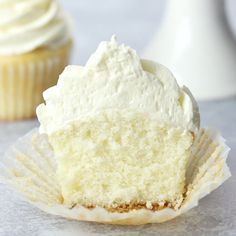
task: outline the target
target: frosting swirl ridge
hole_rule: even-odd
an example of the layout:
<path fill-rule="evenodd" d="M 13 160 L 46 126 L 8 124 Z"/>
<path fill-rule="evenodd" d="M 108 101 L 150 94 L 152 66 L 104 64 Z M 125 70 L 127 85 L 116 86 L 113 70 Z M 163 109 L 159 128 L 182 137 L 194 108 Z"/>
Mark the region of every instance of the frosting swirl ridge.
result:
<path fill-rule="evenodd" d="M 41 47 L 57 47 L 67 42 L 70 38 L 69 21 L 68 17 L 64 13 L 57 2 L 52 0 L 0 0 L 0 55 L 11 55 L 25 53 L 29 52 Z"/>

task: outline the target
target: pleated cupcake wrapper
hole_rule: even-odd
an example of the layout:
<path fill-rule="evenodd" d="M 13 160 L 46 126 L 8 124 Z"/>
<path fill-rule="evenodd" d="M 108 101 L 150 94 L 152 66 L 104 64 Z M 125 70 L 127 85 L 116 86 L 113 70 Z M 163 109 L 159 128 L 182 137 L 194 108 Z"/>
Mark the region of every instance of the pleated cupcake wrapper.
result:
<path fill-rule="evenodd" d="M 35 56 L 33 53 L 20 56 L 16 56 L 16 58 L 8 58 L 0 60 L 0 120 L 10 121 L 11 120 L 25 119 L 34 117 L 36 107 L 43 101 L 42 96 L 43 91 L 52 86 L 55 85 L 61 72 L 68 63 L 70 50 L 70 45 L 66 45 L 65 47 L 55 50 L 51 50 L 51 52 L 35 52 Z"/>
<path fill-rule="evenodd" d="M 226 163 L 226 159 L 230 150 L 225 141 L 217 132 L 210 129 L 202 129 L 196 138 L 192 149 L 192 153 L 187 172 L 187 194 L 182 204 L 178 210 L 167 208 L 158 211 L 154 211 L 146 209 L 134 210 L 127 213 L 110 212 L 100 207 L 92 209 L 88 209 L 78 205 L 72 209 L 68 209 L 63 203 L 60 187 L 55 175 L 56 165 L 54 155 L 46 136 L 38 134 L 38 129 L 35 129 L 15 143 L 1 160 L 0 177 L 2 182 L 9 185 L 15 190 L 28 202 L 48 213 L 72 219 L 86 221 L 92 221 L 111 224 L 129 224 L 134 225 L 150 223 L 160 223 L 174 218 L 184 213 L 194 207 L 198 205 L 199 200 L 221 185 L 226 179 L 230 177 L 230 172 Z"/>

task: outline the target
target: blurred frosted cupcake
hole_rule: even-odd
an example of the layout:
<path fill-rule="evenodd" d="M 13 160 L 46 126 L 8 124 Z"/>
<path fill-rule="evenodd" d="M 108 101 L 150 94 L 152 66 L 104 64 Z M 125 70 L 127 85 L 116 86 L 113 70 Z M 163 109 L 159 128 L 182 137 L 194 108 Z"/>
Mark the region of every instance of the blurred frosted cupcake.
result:
<path fill-rule="evenodd" d="M 35 116 L 35 109 L 42 101 L 42 92 L 49 87 L 55 84 L 59 75 L 68 62 L 71 46 L 71 39 L 68 20 L 56 1 L 50 0 L 0 0 L 0 120 L 13 120 L 30 118 Z"/>

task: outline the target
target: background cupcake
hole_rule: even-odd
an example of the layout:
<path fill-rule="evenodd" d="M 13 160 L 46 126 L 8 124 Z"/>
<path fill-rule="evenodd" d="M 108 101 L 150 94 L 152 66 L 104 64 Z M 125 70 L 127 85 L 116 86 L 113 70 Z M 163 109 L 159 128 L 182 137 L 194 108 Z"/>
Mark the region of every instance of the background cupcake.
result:
<path fill-rule="evenodd" d="M 68 63 L 71 46 L 71 38 L 68 19 L 62 11 L 57 2 L 52 0 L 0 0 L 0 120 L 13 120 L 30 118 L 35 116 L 35 109 L 38 104 L 42 102 L 42 92 L 49 87 L 55 84 L 59 75 Z"/>

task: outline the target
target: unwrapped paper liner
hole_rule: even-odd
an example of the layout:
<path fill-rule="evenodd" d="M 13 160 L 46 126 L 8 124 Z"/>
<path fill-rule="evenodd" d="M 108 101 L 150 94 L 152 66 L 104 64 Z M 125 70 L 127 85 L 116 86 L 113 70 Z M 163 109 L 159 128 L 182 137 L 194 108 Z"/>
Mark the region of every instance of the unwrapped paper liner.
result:
<path fill-rule="evenodd" d="M 64 205 L 59 184 L 57 181 L 55 173 L 56 167 L 53 151 L 49 144 L 45 135 L 39 134 L 38 129 L 34 129 L 15 143 L 1 160 L 0 173 L 0 181 L 11 186 L 28 202 L 48 213 L 72 219 L 86 221 L 92 221 L 111 224 L 127 224 L 134 225 L 150 223 L 160 223 L 174 218 L 194 207 L 198 205 L 198 201 L 205 196 L 221 185 L 224 181 L 230 177 L 230 172 L 226 163 L 226 159 L 230 150 L 219 133 L 210 129 L 201 129 L 192 147 L 192 154 L 187 171 L 187 193 L 184 201 L 179 209 L 165 208 L 158 211 L 154 211 L 147 209 L 132 210 L 127 213 L 110 212 L 100 207 L 89 209 L 78 205 L 71 209 Z"/>

